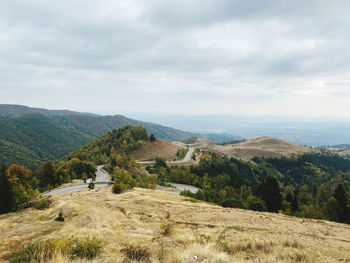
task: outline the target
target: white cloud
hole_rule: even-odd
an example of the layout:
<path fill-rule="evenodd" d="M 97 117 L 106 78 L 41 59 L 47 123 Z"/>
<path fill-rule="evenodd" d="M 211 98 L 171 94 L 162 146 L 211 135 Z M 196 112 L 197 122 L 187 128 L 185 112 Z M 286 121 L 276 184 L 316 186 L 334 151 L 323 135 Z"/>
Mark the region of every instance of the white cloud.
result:
<path fill-rule="evenodd" d="M 349 62 L 350 58 L 348 29 L 350 25 L 350 3 L 343 0 L 336 3 L 315 1 L 275 1 L 269 0 L 253 1 L 224 0 L 220 1 L 208 0 L 167 1 L 161 0 L 144 1 L 138 0 L 121 1 L 107 0 L 63 0 L 58 2 L 39 0 L 14 0 L 0 2 L 0 103 L 16 103 L 39 107 L 60 108 L 70 108 L 75 110 L 105 112 L 124 112 L 201 113 L 262 114 L 279 115 L 346 116 L 350 108 L 350 93 Z"/>

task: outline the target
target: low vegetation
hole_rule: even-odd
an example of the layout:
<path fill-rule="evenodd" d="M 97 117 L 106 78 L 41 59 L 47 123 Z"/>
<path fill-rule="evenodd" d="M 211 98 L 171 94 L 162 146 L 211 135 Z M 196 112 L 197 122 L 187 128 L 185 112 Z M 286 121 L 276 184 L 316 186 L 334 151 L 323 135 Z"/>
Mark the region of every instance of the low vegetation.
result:
<path fill-rule="evenodd" d="M 104 242 L 97 238 L 93 238 L 81 239 L 74 238 L 70 239 L 50 239 L 40 242 L 28 243 L 14 253 L 12 255 L 9 260 L 10 263 L 47 262 L 51 261 L 54 258 L 59 256 L 68 257 L 72 259 L 93 259 L 98 257 L 102 255 L 104 246 Z"/>
<path fill-rule="evenodd" d="M 181 159 L 180 160 L 184 159 L 184 158 L 189 150 L 189 148 L 183 148 L 179 149 L 176 153 L 176 155 L 177 159 Z"/>

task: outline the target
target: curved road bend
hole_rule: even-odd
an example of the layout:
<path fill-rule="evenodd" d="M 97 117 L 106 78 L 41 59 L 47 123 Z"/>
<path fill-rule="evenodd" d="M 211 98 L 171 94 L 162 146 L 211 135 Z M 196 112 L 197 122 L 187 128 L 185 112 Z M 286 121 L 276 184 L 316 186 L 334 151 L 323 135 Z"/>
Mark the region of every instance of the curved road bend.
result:
<path fill-rule="evenodd" d="M 110 181 L 110 176 L 108 172 L 103 169 L 103 165 L 102 165 L 97 166 L 95 185 L 95 188 L 103 187 L 108 186 L 108 182 Z M 81 189 L 88 188 L 88 184 L 82 184 L 80 185 L 76 185 L 59 188 L 42 194 L 42 196 L 49 196 L 58 194 L 63 193 L 69 193 L 81 190 Z M 189 185 L 170 183 L 173 187 L 181 191 L 186 190 L 188 190 L 192 192 L 192 193 L 196 193 L 198 190 L 198 188 Z M 194 148 L 189 148 L 189 150 L 183 160 L 175 161 L 168 161 L 167 164 L 179 164 L 189 162 L 194 151 Z M 144 162 L 138 162 L 141 164 L 153 164 L 156 162 L 152 161 L 148 161 Z M 178 193 L 169 191 L 169 193 L 178 194 L 180 193 Z"/>
<path fill-rule="evenodd" d="M 96 176 L 95 184 L 95 188 L 98 188 L 108 186 L 108 183 L 103 183 L 110 181 L 110 177 L 108 172 L 102 169 L 103 165 L 99 165 L 95 174 Z M 42 194 L 42 196 L 49 196 L 58 194 L 63 193 L 69 193 L 77 191 L 86 188 L 88 188 L 88 184 L 79 184 L 81 185 L 76 185 L 59 188 Z"/>

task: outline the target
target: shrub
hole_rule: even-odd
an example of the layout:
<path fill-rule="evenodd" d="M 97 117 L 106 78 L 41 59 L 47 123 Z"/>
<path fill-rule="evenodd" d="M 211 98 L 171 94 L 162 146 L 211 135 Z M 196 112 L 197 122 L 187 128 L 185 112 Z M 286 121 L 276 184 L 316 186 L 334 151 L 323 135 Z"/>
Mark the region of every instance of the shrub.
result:
<path fill-rule="evenodd" d="M 239 208 L 243 208 L 244 206 L 243 207 L 243 202 L 240 200 L 232 198 L 228 198 L 230 199 L 225 199 L 222 204 L 223 207 Z"/>
<path fill-rule="evenodd" d="M 168 223 L 161 225 L 161 229 L 163 230 L 163 235 L 168 236 L 172 233 L 173 227 L 173 225 L 169 223 Z"/>
<path fill-rule="evenodd" d="M 263 200 L 255 196 L 249 196 L 247 200 L 247 207 L 249 210 L 260 211 L 266 211 L 267 209 Z"/>
<path fill-rule="evenodd" d="M 112 192 L 116 194 L 118 194 L 122 193 L 123 189 L 124 190 L 121 184 L 115 182 L 112 188 Z"/>
<path fill-rule="evenodd" d="M 92 259 L 97 257 L 101 255 L 103 251 L 103 245 L 102 241 L 96 238 L 88 239 L 81 240 L 83 239 L 50 239 L 40 242 L 30 243 L 25 245 L 20 249 L 13 254 L 9 260 L 10 263 L 17 263 L 40 262 L 48 262 L 56 256 L 60 255 L 69 257 L 74 258 L 85 258 Z"/>
<path fill-rule="evenodd" d="M 66 219 L 63 218 L 63 213 L 64 212 L 60 211 L 57 218 L 55 218 L 55 221 L 59 221 L 62 222 Z"/>
<path fill-rule="evenodd" d="M 121 253 L 122 253 L 130 260 L 135 260 L 138 262 L 149 262 L 150 254 L 147 248 L 138 246 L 129 245 L 125 245 L 123 249 L 121 249 Z"/>
<path fill-rule="evenodd" d="M 151 133 L 150 138 L 151 143 L 152 142 L 156 141 L 156 139 L 153 133 L 152 135 Z"/>
<path fill-rule="evenodd" d="M 84 240 L 80 239 L 74 239 L 73 241 L 72 252 L 72 256 L 81 258 L 85 258 L 92 259 L 98 257 L 102 254 L 104 247 L 103 241 L 97 238 L 88 238 Z"/>
<path fill-rule="evenodd" d="M 47 198 L 44 198 L 42 199 L 37 203 L 35 207 L 37 208 L 35 209 L 43 210 L 48 208 L 50 204 Z"/>
<path fill-rule="evenodd" d="M 31 243 L 26 245 L 25 246 L 13 254 L 9 260 L 9 263 L 24 263 L 32 261 L 33 257 L 38 253 L 36 253 L 38 245 L 35 243 Z"/>

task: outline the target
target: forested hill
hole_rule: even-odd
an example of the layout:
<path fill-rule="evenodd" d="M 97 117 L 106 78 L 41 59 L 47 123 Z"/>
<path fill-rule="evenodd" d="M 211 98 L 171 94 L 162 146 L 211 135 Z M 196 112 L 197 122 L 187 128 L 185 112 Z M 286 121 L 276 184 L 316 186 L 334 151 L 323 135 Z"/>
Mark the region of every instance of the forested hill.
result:
<path fill-rule="evenodd" d="M 31 167 L 41 165 L 42 162 L 48 160 L 56 160 L 64 156 L 68 153 L 76 149 L 91 140 L 91 136 L 77 130 L 72 127 L 65 125 L 60 121 L 53 117 L 40 114 L 31 114 L 16 118 L 12 118 L 0 117 L 0 163 L 10 164 L 17 163 Z"/>
<path fill-rule="evenodd" d="M 5 107 L 0 107 L 0 163 L 10 164 L 17 163 L 31 167 L 39 165 L 44 161 L 51 160 L 57 160 L 80 147 L 95 138 L 110 131 L 125 125 L 129 125 L 142 126 L 146 128 L 149 134 L 153 134 L 158 138 L 169 140 L 183 140 L 195 134 L 174 129 L 151 123 L 130 119 L 120 115 L 110 116 L 95 116 L 83 114 L 73 114 L 74 112 L 59 111 L 61 115 L 34 113 L 22 115 L 28 111 L 21 106 L 9 108 L 5 106 L 6 111 L 1 111 Z M 6 115 L 17 116 L 19 117 L 1 117 Z M 36 110 L 32 108 L 29 108 L 29 112 Z"/>
<path fill-rule="evenodd" d="M 66 115 L 77 114 L 82 115 L 97 116 L 99 115 L 88 113 L 83 113 L 67 110 L 50 110 L 42 108 L 34 108 L 26 106 L 20 105 L 4 104 L 0 104 L 0 115 L 6 117 L 18 117 L 29 114 L 36 113 L 40 113 L 46 115 Z"/>

